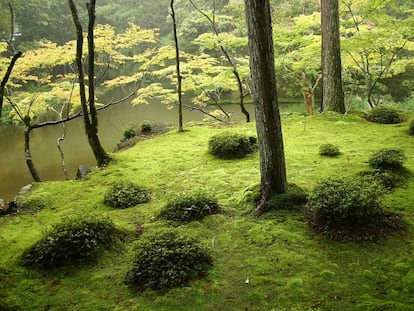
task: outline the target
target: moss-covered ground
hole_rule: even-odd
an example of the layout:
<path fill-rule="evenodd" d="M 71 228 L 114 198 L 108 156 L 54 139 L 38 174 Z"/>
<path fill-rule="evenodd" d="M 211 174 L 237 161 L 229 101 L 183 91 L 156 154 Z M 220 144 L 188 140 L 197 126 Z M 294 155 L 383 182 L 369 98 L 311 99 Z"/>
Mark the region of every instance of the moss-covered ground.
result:
<path fill-rule="evenodd" d="M 246 189 L 259 183 L 259 163 L 257 154 L 238 160 L 219 160 L 207 153 L 208 138 L 228 127 L 247 134 L 255 134 L 254 124 L 239 123 L 228 125 L 188 125 L 185 133 L 173 131 L 139 143 L 132 148 L 114 155 L 116 160 L 103 170 L 95 169 L 84 181 L 47 182 L 36 184 L 33 191 L 23 199 L 38 207 L 29 211 L 21 210 L 19 214 L 0 218 L 0 299 L 4 304 L 19 310 L 291 310 L 414 310 L 414 179 L 411 175 L 406 186 L 386 195 L 384 203 L 388 210 L 402 214 L 406 229 L 374 243 L 332 242 L 309 229 L 301 212 L 279 211 L 256 217 L 251 213 L 251 207 L 241 202 Z M 130 269 L 134 239 L 127 239 L 122 248 L 104 252 L 97 261 L 87 265 L 70 266 L 47 273 L 30 270 L 18 265 L 19 256 L 53 224 L 69 214 L 101 213 L 109 216 L 117 226 L 133 233 L 138 225 L 147 233 L 163 227 L 179 225 L 157 219 L 158 212 L 172 192 L 202 189 L 216 195 L 223 210 L 221 214 L 209 216 L 203 220 L 181 225 L 179 229 L 199 239 L 213 254 L 214 266 L 206 278 L 161 294 L 154 291 L 132 292 L 124 282 L 125 273 Z M 372 152 L 385 147 L 402 148 L 407 155 L 406 168 L 414 172 L 414 138 L 407 134 L 408 122 L 396 125 L 373 124 L 353 115 L 342 116 L 328 113 L 310 117 L 296 115 L 284 116 L 283 125 L 288 180 L 310 191 L 317 181 L 329 176 L 352 176 L 368 168 L 367 159 Z M 111 183 L 123 179 L 133 182 L 152 190 L 151 202 L 128 209 L 116 210 L 103 204 L 104 193 Z M 340 147 L 341 155 L 334 158 L 323 157 L 318 154 L 321 143 L 333 143 Z"/>

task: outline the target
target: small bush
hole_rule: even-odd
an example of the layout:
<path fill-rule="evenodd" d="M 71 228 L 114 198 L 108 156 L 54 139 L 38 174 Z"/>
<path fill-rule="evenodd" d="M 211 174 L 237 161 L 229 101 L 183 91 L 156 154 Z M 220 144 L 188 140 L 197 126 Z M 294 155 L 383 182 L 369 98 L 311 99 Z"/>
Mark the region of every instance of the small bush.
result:
<path fill-rule="evenodd" d="M 140 129 L 141 133 L 146 134 L 148 134 L 152 132 L 152 128 L 153 128 L 151 123 L 147 121 L 143 121 L 140 126 Z"/>
<path fill-rule="evenodd" d="M 274 210 L 295 210 L 303 208 L 307 201 L 308 196 L 305 190 L 295 184 L 289 184 L 286 193 L 274 195 L 266 204 L 265 211 Z"/>
<path fill-rule="evenodd" d="M 242 158 L 249 154 L 253 153 L 257 151 L 257 140 L 255 137 L 249 136 L 243 134 L 230 132 L 227 131 L 216 135 L 212 136 L 209 141 L 209 152 L 213 155 L 223 159 L 231 159 Z"/>
<path fill-rule="evenodd" d="M 137 130 L 136 126 L 132 124 L 128 124 L 130 125 L 127 125 L 123 132 L 123 135 L 124 139 L 128 139 L 132 138 L 136 136 Z"/>
<path fill-rule="evenodd" d="M 405 118 L 402 114 L 402 112 L 396 109 L 390 107 L 384 106 L 378 106 L 376 107 L 375 107 L 370 111 L 368 115 L 368 119 L 373 122 L 383 124 L 395 124 L 403 122 Z"/>
<path fill-rule="evenodd" d="M 397 170 L 402 169 L 405 157 L 403 151 L 398 149 L 392 149 L 384 148 L 372 154 L 368 162 L 371 167 L 375 169 L 380 169 Z"/>
<path fill-rule="evenodd" d="M 376 216 L 383 214 L 380 202 L 380 197 L 382 193 L 382 189 L 380 185 L 364 178 L 348 178 L 344 179 L 331 179 L 318 183 L 309 197 L 308 208 L 313 222 L 329 227 L 342 226 L 363 225 L 369 223 Z"/>
<path fill-rule="evenodd" d="M 192 238 L 178 234 L 173 231 L 162 231 L 149 236 L 143 236 L 135 250 L 135 254 L 132 265 L 132 269 L 128 272 L 126 277 L 127 281 L 132 288 L 140 290 L 151 289 L 160 290 L 164 290 L 179 286 L 186 285 L 190 281 L 205 276 L 213 261 L 211 256 L 197 241 Z"/>
<path fill-rule="evenodd" d="M 409 135 L 414 136 L 414 119 L 410 122 L 408 130 Z"/>
<path fill-rule="evenodd" d="M 405 184 L 407 177 L 405 173 L 392 171 L 393 170 L 380 169 L 376 169 L 372 171 L 366 171 L 360 172 L 360 176 L 367 178 L 371 178 L 374 182 L 376 182 L 380 184 L 387 190 L 392 190 Z"/>
<path fill-rule="evenodd" d="M 185 221 L 200 220 L 206 216 L 218 213 L 219 209 L 219 206 L 216 198 L 211 198 L 213 197 L 201 192 L 187 193 L 183 193 L 175 195 L 170 198 L 167 203 L 161 210 L 159 216 L 164 219 L 178 221 Z"/>
<path fill-rule="evenodd" d="M 323 156 L 335 157 L 336 156 L 340 154 L 340 151 L 338 146 L 328 143 L 320 145 L 319 150 L 319 154 Z"/>
<path fill-rule="evenodd" d="M 113 243 L 115 239 L 117 231 L 110 219 L 94 215 L 84 216 L 68 218 L 58 224 L 54 225 L 50 231 L 46 233 L 44 237 L 24 252 L 22 259 L 22 264 L 30 267 L 42 269 L 47 269 L 60 266 L 68 263 L 83 262 L 95 257 L 100 249 L 105 248 L 109 248 Z"/>
<path fill-rule="evenodd" d="M 119 208 L 128 208 L 140 204 L 148 202 L 150 198 L 149 191 L 142 189 L 137 185 L 131 182 L 125 181 L 117 182 L 112 184 L 105 194 L 104 199 L 104 203 L 112 207 Z"/>

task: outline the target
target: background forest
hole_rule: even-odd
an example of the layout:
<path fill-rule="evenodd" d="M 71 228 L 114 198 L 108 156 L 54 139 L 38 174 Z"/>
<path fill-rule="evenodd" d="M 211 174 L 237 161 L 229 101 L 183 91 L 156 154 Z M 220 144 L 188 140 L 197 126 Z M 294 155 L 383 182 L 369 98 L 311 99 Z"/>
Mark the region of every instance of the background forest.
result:
<path fill-rule="evenodd" d="M 384 103 L 401 103 L 401 107 L 408 108 L 412 103 L 413 79 L 413 5 L 411 1 L 394 0 L 376 1 L 340 1 L 341 37 L 344 88 L 348 110 L 352 108 L 362 110 Z M 149 98 L 156 98 L 169 106 L 175 103 L 175 62 L 169 1 L 127 1 L 101 1 L 97 2 L 96 50 L 97 82 L 99 86 L 99 95 L 119 86 L 141 84 L 132 104 L 148 103 Z M 15 0 L 10 2 L 14 13 L 13 28 L 8 1 L 1 1 L 0 21 L 0 70 L 4 73 L 14 49 L 24 52 L 11 78 L 9 91 L 24 111 L 36 93 L 36 102 L 30 105 L 30 117 L 38 116 L 52 110 L 59 110 L 69 99 L 74 85 L 74 41 L 76 34 L 67 1 L 33 0 L 25 1 Z M 194 105 L 204 105 L 231 101 L 238 102 L 239 85 L 232 72 L 235 67 L 241 79 L 243 95 L 249 94 L 249 76 L 246 31 L 242 1 L 179 1 L 175 4 L 182 61 L 183 92 Z M 288 102 L 319 94 L 318 84 L 320 76 L 320 49 L 321 41 L 319 3 L 314 1 L 278 1 L 272 0 L 276 65 L 279 97 Z M 2 118 L 4 123 L 16 118 L 14 111 L 6 105 Z M 78 1 L 81 18 L 86 21 L 87 16 L 84 4 Z M 71 109 L 78 109 L 76 95 L 72 99 Z M 223 118 L 223 110 L 216 113 Z"/>

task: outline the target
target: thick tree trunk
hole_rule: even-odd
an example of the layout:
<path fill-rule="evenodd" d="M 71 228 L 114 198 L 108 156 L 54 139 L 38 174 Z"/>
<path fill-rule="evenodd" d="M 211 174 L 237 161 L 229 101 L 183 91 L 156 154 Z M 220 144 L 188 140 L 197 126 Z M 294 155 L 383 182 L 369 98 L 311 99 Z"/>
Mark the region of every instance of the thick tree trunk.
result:
<path fill-rule="evenodd" d="M 177 25 L 175 12 L 174 7 L 174 0 L 171 0 L 170 6 L 171 10 L 171 15 L 173 22 L 173 35 L 175 44 L 176 58 L 176 64 L 177 82 L 178 104 L 178 115 L 179 119 L 178 122 L 178 129 L 179 133 L 184 131 L 183 124 L 183 114 L 182 91 L 182 79 L 180 67 L 180 53 L 178 40 L 177 29 Z"/>
<path fill-rule="evenodd" d="M 249 39 L 250 64 L 253 84 L 253 93 L 260 158 L 261 180 L 261 192 L 262 198 L 255 211 L 261 214 L 265 203 L 272 195 L 286 192 L 287 188 L 287 183 L 283 141 L 276 89 L 275 68 L 270 5 L 268 0 L 245 0 L 246 19 L 247 23 Z"/>
<path fill-rule="evenodd" d="M 30 133 L 32 129 L 30 127 L 26 126 L 24 132 L 24 143 L 25 155 L 26 163 L 32 177 L 35 182 L 41 182 L 41 180 L 32 160 L 32 158 L 30 146 Z"/>
<path fill-rule="evenodd" d="M 342 72 L 340 44 L 339 21 L 339 9 L 338 0 L 321 0 L 321 18 L 322 40 L 322 110 L 332 110 L 341 113 L 346 113 L 345 109 L 344 96 L 342 84 Z"/>

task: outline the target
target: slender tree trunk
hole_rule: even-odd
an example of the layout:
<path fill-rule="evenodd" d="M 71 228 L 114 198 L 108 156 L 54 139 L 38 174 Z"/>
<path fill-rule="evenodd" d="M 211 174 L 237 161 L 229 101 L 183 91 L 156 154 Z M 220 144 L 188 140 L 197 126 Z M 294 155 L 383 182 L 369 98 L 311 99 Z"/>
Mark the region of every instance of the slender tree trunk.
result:
<path fill-rule="evenodd" d="M 77 36 L 76 63 L 78 71 L 78 78 L 80 90 L 80 97 L 85 130 L 89 143 L 99 167 L 101 167 L 111 160 L 110 156 L 105 151 L 100 142 L 98 135 L 98 124 L 97 111 L 95 106 L 94 65 L 94 37 L 95 9 L 95 1 L 93 0 L 87 3 L 88 14 L 89 18 L 88 29 L 88 71 L 89 79 L 88 83 L 89 89 L 89 101 L 87 99 L 82 57 L 83 47 L 83 31 L 81 23 L 78 16 L 78 12 L 74 0 L 68 0 L 76 30 Z"/>
<path fill-rule="evenodd" d="M 179 116 L 178 124 L 178 128 L 179 133 L 184 131 L 183 126 L 183 114 L 182 91 L 182 79 L 180 67 L 180 54 L 178 38 L 177 31 L 177 25 L 175 12 L 174 7 L 174 0 L 171 0 L 170 6 L 171 10 L 171 15 L 173 22 L 173 33 L 175 45 L 176 57 L 176 64 L 177 82 L 178 104 L 178 118 Z"/>
<path fill-rule="evenodd" d="M 4 102 L 5 88 L 7 83 L 9 79 L 15 64 L 19 57 L 20 58 L 22 56 L 22 52 L 17 52 L 13 57 L 6 71 L 5 75 L 2 80 L 0 84 L 0 119 L 2 115 L 3 104 Z"/>
<path fill-rule="evenodd" d="M 232 58 L 227 50 L 219 41 L 220 49 L 230 65 L 231 65 L 233 69 L 232 72 L 237 82 L 239 94 L 239 104 L 242 112 L 245 116 L 246 122 L 250 122 L 250 114 L 246 109 L 244 103 L 244 93 L 242 81 L 236 63 Z M 191 0 L 190 2 L 196 10 L 206 18 L 210 23 L 212 30 L 216 37 L 219 37 L 219 33 L 216 26 L 215 17 L 215 6 L 216 2 L 214 0 L 213 3 L 214 7 L 213 12 L 213 16 L 212 18 L 204 12 Z"/>
<path fill-rule="evenodd" d="M 26 163 L 32 177 L 35 182 L 41 182 L 41 180 L 32 160 L 32 158 L 30 146 L 30 134 L 32 129 L 28 126 L 25 126 L 24 135 L 24 143 L 25 155 Z"/>
<path fill-rule="evenodd" d="M 286 192 L 287 188 L 287 183 L 283 141 L 280 117 L 277 98 L 272 30 L 270 5 L 268 0 L 245 0 L 246 19 L 247 23 L 249 40 L 250 64 L 253 86 L 254 88 L 253 93 L 260 158 L 261 182 L 261 199 L 256 209 L 256 213 L 261 213 L 267 200 L 273 195 Z"/>
<path fill-rule="evenodd" d="M 345 113 L 344 94 L 342 84 L 342 70 L 340 44 L 339 21 L 339 9 L 338 0 L 321 0 L 321 18 L 322 40 L 322 93 L 322 106 L 323 110 L 332 110 L 341 113 Z"/>

